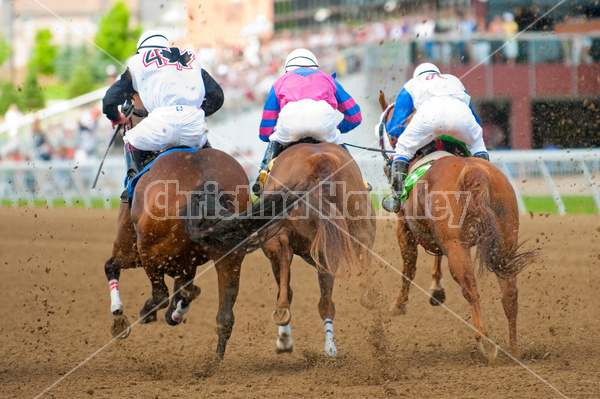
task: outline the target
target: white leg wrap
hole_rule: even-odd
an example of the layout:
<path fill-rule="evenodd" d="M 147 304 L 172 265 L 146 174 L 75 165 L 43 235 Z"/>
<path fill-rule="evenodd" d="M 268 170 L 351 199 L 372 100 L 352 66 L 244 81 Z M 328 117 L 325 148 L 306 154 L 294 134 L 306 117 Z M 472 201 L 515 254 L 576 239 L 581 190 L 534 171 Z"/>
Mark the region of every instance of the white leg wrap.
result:
<path fill-rule="evenodd" d="M 190 309 L 190 305 L 184 308 L 182 308 L 182 301 L 180 300 L 177 305 L 177 306 L 174 312 L 173 310 L 172 316 L 172 320 L 176 322 L 176 323 L 180 323 L 183 319 L 184 314 L 186 314 Z"/>
<path fill-rule="evenodd" d="M 111 307 L 110 309 L 113 314 L 118 311 L 122 312 L 124 308 L 120 297 L 118 285 L 118 280 L 114 279 L 113 279 L 109 281 L 111 301 Z"/>
<path fill-rule="evenodd" d="M 337 355 L 337 349 L 334 342 L 333 337 L 334 336 L 333 331 L 333 324 L 331 319 L 324 319 L 325 342 L 325 346 L 324 351 L 327 356 L 334 357 Z"/>
<path fill-rule="evenodd" d="M 289 324 L 284 326 L 279 326 L 279 336 L 276 342 L 276 348 L 278 353 L 287 352 L 291 352 L 293 347 L 293 341 L 291 338 L 291 328 Z"/>

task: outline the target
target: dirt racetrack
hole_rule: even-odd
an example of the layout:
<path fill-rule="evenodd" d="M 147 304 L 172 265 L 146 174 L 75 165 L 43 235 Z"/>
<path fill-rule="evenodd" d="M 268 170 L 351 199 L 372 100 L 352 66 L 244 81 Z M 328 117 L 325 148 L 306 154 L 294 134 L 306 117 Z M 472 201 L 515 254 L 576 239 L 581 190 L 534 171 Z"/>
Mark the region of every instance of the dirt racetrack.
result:
<path fill-rule="evenodd" d="M 363 398 L 403 397 L 416 398 L 549 398 L 558 397 L 583 398 L 600 397 L 600 311 L 597 304 L 600 297 L 600 220 L 597 216 L 565 217 L 537 215 L 522 218 L 521 236 L 529 239 L 528 248 L 541 247 L 545 255 L 520 275 L 519 335 L 523 367 L 502 354 L 494 365 L 486 365 L 476 351 L 471 331 L 444 308 L 430 306 L 428 297 L 413 287 L 406 316 L 390 316 L 386 310 L 401 283 L 400 275 L 382 262 L 374 261 L 370 273 L 386 301 L 382 309 L 368 310 L 359 305 L 359 289 L 346 281 L 337 281 L 333 296 L 338 310 L 334 324 L 338 356 L 333 362 L 323 358 L 324 332 L 317 310 L 318 288 L 315 270 L 297 258 L 292 265 L 293 302 L 291 327 L 295 345 L 293 354 L 276 355 L 274 351 L 277 328 L 269 318 L 275 304 L 276 288 L 268 262 L 260 251 L 248 256 L 243 264 L 240 294 L 234 309 L 236 321 L 223 363 L 213 368 L 208 364 L 216 349 L 215 319 L 217 306 L 216 274 L 212 268 L 195 281 L 203 290 L 182 325 L 170 328 L 164 321 L 162 310 L 157 323 L 134 326 L 128 339 L 111 343 L 109 290 L 103 270 L 116 229 L 116 211 L 74 209 L 0 208 L 0 291 L 3 305 L 0 311 L 0 398 L 34 398 L 58 381 L 43 397 L 70 398 L 210 398 L 319 397 Z M 479 281 L 484 321 L 500 346 L 507 346 L 507 328 L 495 277 L 489 274 Z M 121 291 L 126 313 L 132 323 L 151 290 L 143 269 L 123 271 L 121 278 Z M 375 251 L 400 269 L 400 252 L 395 241 L 393 220 L 380 220 Z M 446 305 L 462 318 L 471 320 L 469 308 L 443 262 Z M 423 252 L 419 259 L 416 283 L 428 289 L 433 258 Z M 533 374 L 555 387 L 556 391 Z"/>

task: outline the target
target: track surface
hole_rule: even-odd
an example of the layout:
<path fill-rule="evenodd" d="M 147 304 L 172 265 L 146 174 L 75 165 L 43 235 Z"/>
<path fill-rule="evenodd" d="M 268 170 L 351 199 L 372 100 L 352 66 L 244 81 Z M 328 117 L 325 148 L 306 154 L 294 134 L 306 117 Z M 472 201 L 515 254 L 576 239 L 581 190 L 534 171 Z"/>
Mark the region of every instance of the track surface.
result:
<path fill-rule="evenodd" d="M 158 323 L 134 326 L 130 338 L 110 343 L 109 289 L 103 270 L 116 229 L 116 212 L 99 210 L 0 208 L 0 291 L 3 299 L 0 311 L 0 398 L 34 398 L 106 344 L 105 348 L 47 392 L 43 397 L 72 398 L 137 398 L 206 397 L 231 398 L 296 397 L 334 397 L 540 398 L 561 397 L 557 392 L 503 354 L 494 365 L 486 365 L 475 350 L 475 343 L 469 328 L 443 308 L 429 306 L 428 296 L 413 287 L 406 316 L 390 316 L 386 310 L 400 286 L 401 276 L 382 262 L 374 261 L 370 273 L 386 301 L 380 309 L 368 311 L 358 303 L 359 291 L 351 282 L 338 281 L 333 295 L 338 309 L 334 325 L 339 357 L 332 362 L 323 358 L 324 332 L 317 310 L 318 288 L 315 270 L 298 259 L 292 265 L 293 302 L 291 323 L 295 345 L 294 354 L 278 355 L 274 353 L 277 328 L 269 318 L 276 300 L 276 287 L 267 260 L 260 251 L 248 256 L 243 264 L 240 296 L 235 307 L 236 322 L 224 360 L 218 368 L 209 366 L 216 346 L 215 319 L 217 306 L 216 274 L 212 268 L 195 281 L 203 290 L 181 326 L 168 327 L 160 311 Z M 526 247 L 542 247 L 544 256 L 520 275 L 519 335 L 523 364 L 565 395 L 574 398 L 600 397 L 600 333 L 600 267 L 600 218 L 595 216 L 567 217 L 536 215 L 522 219 L 521 236 L 530 239 Z M 495 278 L 489 274 L 479 280 L 484 320 L 498 344 L 507 345 L 507 327 L 499 299 L 499 290 Z M 126 314 L 132 323 L 151 290 L 143 270 L 126 270 L 121 276 L 121 290 Z M 379 221 L 375 251 L 397 268 L 402 265 L 391 219 Z M 444 261 L 443 268 L 448 307 L 469 322 L 471 313 Z M 421 252 L 415 282 L 427 289 L 433 258 Z"/>

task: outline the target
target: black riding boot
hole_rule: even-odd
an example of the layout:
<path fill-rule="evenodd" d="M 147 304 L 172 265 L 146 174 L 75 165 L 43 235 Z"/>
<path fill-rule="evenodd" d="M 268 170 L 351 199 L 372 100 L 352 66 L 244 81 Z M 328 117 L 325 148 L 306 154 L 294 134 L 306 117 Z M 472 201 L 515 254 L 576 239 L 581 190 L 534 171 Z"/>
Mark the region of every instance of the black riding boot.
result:
<path fill-rule="evenodd" d="M 279 155 L 283 150 L 284 146 L 277 142 L 273 141 L 268 143 L 269 144 L 266 150 L 265 155 L 260 167 L 259 174 L 256 180 L 252 186 L 252 192 L 258 196 L 262 195 L 263 185 L 261 181 L 261 177 L 263 173 L 268 173 L 269 164 L 271 163 L 273 159 Z"/>
<path fill-rule="evenodd" d="M 489 156 L 489 154 L 485 152 L 483 152 L 479 153 L 472 156 L 478 158 L 488 161 L 490 161 Z"/>
<path fill-rule="evenodd" d="M 131 149 L 125 153 L 125 156 L 127 171 L 125 189 L 121 195 L 121 202 L 128 202 L 128 191 L 129 185 L 131 181 L 143 168 L 143 155 L 142 151 Z"/>
<path fill-rule="evenodd" d="M 400 160 L 395 160 L 392 164 L 391 178 L 392 192 L 391 198 L 382 202 L 382 205 L 385 210 L 389 212 L 395 213 L 399 212 L 401 205 L 401 195 L 403 191 L 404 187 L 404 180 L 406 179 L 408 171 L 408 163 L 404 161 Z"/>

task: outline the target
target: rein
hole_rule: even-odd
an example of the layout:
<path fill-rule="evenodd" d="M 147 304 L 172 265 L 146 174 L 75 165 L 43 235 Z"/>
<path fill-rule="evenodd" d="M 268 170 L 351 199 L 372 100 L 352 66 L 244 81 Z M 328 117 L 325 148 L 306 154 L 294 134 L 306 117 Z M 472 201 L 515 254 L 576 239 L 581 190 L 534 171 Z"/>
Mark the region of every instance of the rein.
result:
<path fill-rule="evenodd" d="M 378 128 L 378 132 L 380 148 L 381 153 L 387 166 L 391 166 L 392 162 L 391 158 L 386 154 L 390 153 L 394 153 L 396 151 L 390 151 L 385 149 L 385 136 L 383 136 L 387 134 L 385 127 L 385 123 L 388 115 L 390 111 L 395 105 L 395 103 L 390 103 L 387 107 L 383 112 L 380 118 L 380 122 Z"/>
<path fill-rule="evenodd" d="M 395 151 L 391 150 L 380 149 L 367 147 L 355 145 L 348 143 L 344 143 L 344 145 L 352 147 L 366 150 L 371 151 L 383 153 L 395 153 Z"/>

